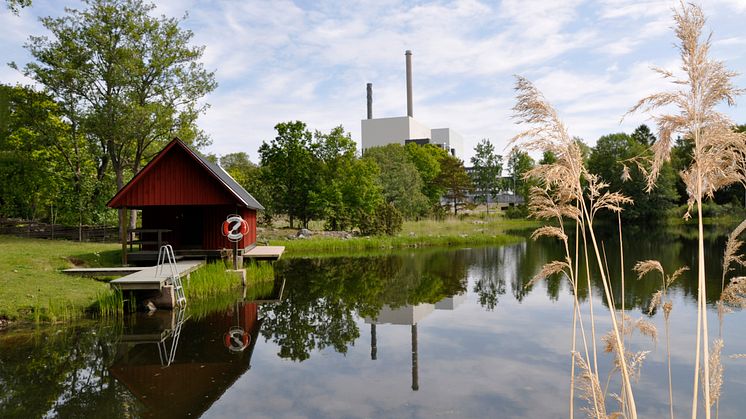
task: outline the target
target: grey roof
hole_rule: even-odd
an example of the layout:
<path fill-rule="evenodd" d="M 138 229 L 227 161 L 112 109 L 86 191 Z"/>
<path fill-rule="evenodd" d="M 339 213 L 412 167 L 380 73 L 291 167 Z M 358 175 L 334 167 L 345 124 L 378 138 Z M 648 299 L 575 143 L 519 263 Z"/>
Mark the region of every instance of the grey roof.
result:
<path fill-rule="evenodd" d="M 215 177 L 219 180 L 238 198 L 249 208 L 260 210 L 264 210 L 263 206 L 247 191 L 237 182 L 223 169 L 218 165 L 210 161 L 199 153 L 193 150 L 183 142 L 181 142 L 187 150 L 189 150 L 202 164 L 212 172 Z"/>

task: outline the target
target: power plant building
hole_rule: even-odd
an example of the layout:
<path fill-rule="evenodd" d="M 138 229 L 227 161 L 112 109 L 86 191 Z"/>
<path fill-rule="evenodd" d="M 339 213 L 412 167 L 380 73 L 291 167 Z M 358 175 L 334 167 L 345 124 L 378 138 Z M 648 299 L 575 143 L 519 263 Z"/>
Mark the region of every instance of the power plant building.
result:
<path fill-rule="evenodd" d="M 382 146 L 393 143 L 405 144 L 412 142 L 422 145 L 427 144 L 432 144 L 442 148 L 455 156 L 463 154 L 463 140 L 460 134 L 449 128 L 442 128 L 432 129 L 413 118 L 411 50 L 406 52 L 407 86 L 407 116 L 382 118 L 372 118 L 372 84 L 367 83 L 367 119 L 361 120 L 362 151 L 372 147 Z"/>

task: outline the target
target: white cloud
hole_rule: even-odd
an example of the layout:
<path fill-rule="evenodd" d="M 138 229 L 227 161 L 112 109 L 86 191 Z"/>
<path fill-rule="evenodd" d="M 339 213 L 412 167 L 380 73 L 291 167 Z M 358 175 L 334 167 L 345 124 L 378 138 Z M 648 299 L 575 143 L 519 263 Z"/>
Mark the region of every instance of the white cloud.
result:
<path fill-rule="evenodd" d="M 203 62 L 208 69 L 215 70 L 219 88 L 205 99 L 213 105 L 198 123 L 215 140 L 209 151 L 221 154 L 242 150 L 255 158 L 260 141 L 274 138 L 273 126 L 281 121 L 301 119 L 312 129 L 327 130 L 341 123 L 360 141 L 360 120 L 365 114 L 365 82 L 374 83 L 374 117 L 404 115 L 405 107 L 404 50 L 414 51 L 414 82 L 415 116 L 429 127 L 450 127 L 464 134 L 467 162 L 478 139 L 488 136 L 500 148 L 517 130 L 510 117 L 513 100 L 513 72 L 534 79 L 562 115 L 566 115 L 570 131 L 592 142 L 600 135 L 629 127 L 617 124 L 623 114 L 641 95 L 666 86 L 647 69 L 648 63 L 665 65 L 676 58 L 671 31 L 671 8 L 678 2 L 653 0 L 634 3 L 622 0 L 556 2 L 508 0 L 498 4 L 473 0 L 432 2 L 410 4 L 391 0 L 376 2 L 232 2 L 205 3 L 167 0 L 159 3 L 156 12 L 174 16 L 190 13 L 183 25 L 194 31 L 194 44 L 206 46 Z M 735 71 L 746 67 L 740 23 L 746 10 L 745 1 L 709 0 L 702 4 L 715 32 L 713 52 L 721 53 Z M 22 64 L 30 60 L 21 45 L 29 35 L 42 33 L 35 16 L 63 13 L 61 3 L 38 0 L 18 18 L 7 13 L 0 14 L 1 54 Z M 20 76 L 15 71 L 0 70 L 0 82 L 16 82 Z"/>

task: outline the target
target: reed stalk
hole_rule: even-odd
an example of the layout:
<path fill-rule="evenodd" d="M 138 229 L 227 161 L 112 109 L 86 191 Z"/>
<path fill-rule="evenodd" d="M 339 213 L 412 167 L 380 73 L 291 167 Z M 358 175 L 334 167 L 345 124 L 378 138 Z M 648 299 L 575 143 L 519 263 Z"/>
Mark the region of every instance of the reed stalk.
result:
<path fill-rule="evenodd" d="M 705 418 L 709 418 L 711 405 L 709 359 L 709 338 L 707 318 L 704 241 L 702 217 L 702 198 L 712 197 L 715 191 L 736 182 L 744 183 L 744 153 L 746 149 L 746 136 L 733 131 L 734 124 L 729 118 L 716 110 L 716 106 L 723 102 L 730 106 L 736 104 L 734 98 L 745 91 L 733 85 L 732 80 L 737 74 L 727 69 L 723 62 L 710 59 L 711 35 L 702 40 L 702 30 L 706 20 L 700 6 L 682 3 L 674 10 L 675 30 L 678 39 L 683 77 L 675 76 L 673 72 L 661 69 L 654 70 L 675 84 L 677 90 L 653 94 L 640 100 L 629 112 L 643 111 L 648 112 L 673 106 L 680 112 L 653 116 L 659 128 L 658 140 L 652 147 L 654 154 L 649 171 L 645 171 L 649 189 L 653 188 L 663 163 L 669 158 L 673 134 L 680 134 L 693 144 L 692 166 L 680 173 L 690 193 L 686 218 L 694 207 L 697 211 L 698 236 L 698 312 L 691 417 L 696 419 L 698 412 L 700 363 L 702 363 L 702 374 Z"/>
<path fill-rule="evenodd" d="M 531 282 L 564 271 L 571 280 L 577 301 L 577 273 L 572 268 L 572 260 L 562 219 L 569 218 L 580 224 L 583 230 L 588 232 L 599 269 L 610 316 L 624 390 L 625 410 L 630 418 L 636 418 L 637 414 L 626 355 L 616 317 L 614 301 L 610 291 L 609 277 L 605 272 L 593 226 L 594 215 L 601 209 L 621 211 L 621 205 L 631 203 L 630 199 L 619 194 L 603 191 L 608 185 L 586 171 L 578 145 L 568 134 L 554 109 L 537 89 L 526 78 L 516 77 L 517 103 L 513 109 L 520 122 L 535 126 L 513 137 L 512 142 L 521 142 L 524 148 L 551 152 L 558 157 L 555 163 L 539 166 L 529 171 L 527 176 L 538 180 L 540 186 L 532 188 L 530 203 L 531 213 L 538 218 L 554 218 L 560 223 L 560 227 L 540 227 L 533 235 L 554 236 L 562 241 L 565 248 L 565 260 L 547 263 Z M 593 383 L 584 389 L 592 393 L 594 413 L 596 417 L 606 417 L 605 400 L 598 400 L 598 371 L 590 368 L 589 355 L 586 351 L 586 360 L 581 364 L 584 371 L 584 380 L 590 379 Z M 590 206 L 585 203 L 585 187 L 582 181 L 588 181 L 587 189 Z M 595 351 L 595 336 L 593 346 Z M 591 371 L 591 377 L 586 377 Z"/>

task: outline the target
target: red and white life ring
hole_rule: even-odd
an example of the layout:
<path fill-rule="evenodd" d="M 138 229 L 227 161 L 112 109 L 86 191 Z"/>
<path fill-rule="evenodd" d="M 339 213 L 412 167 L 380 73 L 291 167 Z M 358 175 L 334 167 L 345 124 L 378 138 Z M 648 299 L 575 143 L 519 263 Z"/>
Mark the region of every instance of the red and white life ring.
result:
<path fill-rule="evenodd" d="M 238 215 L 229 215 L 222 225 L 222 231 L 223 235 L 231 241 L 237 242 L 241 240 L 249 231 L 249 226 L 248 222 Z"/>
<path fill-rule="evenodd" d="M 227 349 L 232 352 L 241 352 L 247 348 L 251 340 L 250 335 L 246 331 L 239 327 L 232 327 L 224 336 L 224 343 Z"/>

